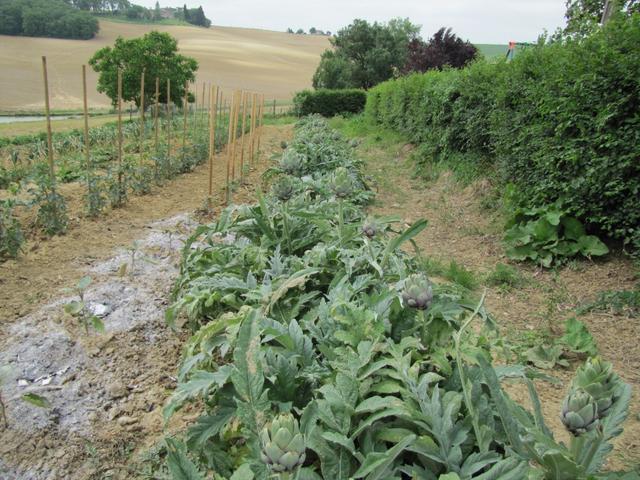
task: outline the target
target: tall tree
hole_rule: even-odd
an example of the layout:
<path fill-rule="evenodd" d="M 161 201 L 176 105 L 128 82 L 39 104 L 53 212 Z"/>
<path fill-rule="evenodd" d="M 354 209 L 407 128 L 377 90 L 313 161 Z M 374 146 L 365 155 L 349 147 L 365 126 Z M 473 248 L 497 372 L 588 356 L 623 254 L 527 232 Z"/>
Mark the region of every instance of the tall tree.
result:
<path fill-rule="evenodd" d="M 403 67 L 407 57 L 407 46 L 410 41 L 418 37 L 420 27 L 411 23 L 408 19 L 395 19 L 386 24 L 376 23 L 371 24 L 364 20 L 356 19 L 351 25 L 342 29 L 330 40 L 334 51 L 327 51 L 322 55 L 320 64 L 313 78 L 313 85 L 317 88 L 333 88 L 354 87 L 367 89 L 392 77 L 394 73 Z"/>
<path fill-rule="evenodd" d="M 159 2 L 157 0 L 155 6 L 154 10 L 154 14 L 153 17 L 154 21 L 160 21 L 162 18 L 162 14 Z"/>
<path fill-rule="evenodd" d="M 123 100 L 128 101 L 133 101 L 140 107 L 140 80 L 143 69 L 145 73 L 145 107 L 153 100 L 155 89 L 155 78 L 159 77 L 163 85 L 167 80 L 171 80 L 171 101 L 178 105 L 182 104 L 185 83 L 196 79 L 194 74 L 199 65 L 195 59 L 178 54 L 177 40 L 167 33 L 153 31 L 137 39 L 126 40 L 121 37 L 117 38 L 114 47 L 105 47 L 96 52 L 89 62 L 95 71 L 99 73 L 98 90 L 111 98 L 113 104 L 117 104 L 117 74 L 119 67 L 123 72 Z M 161 89 L 161 102 L 166 104 L 167 100 L 165 89 Z"/>
<path fill-rule="evenodd" d="M 197 7 L 190 16 L 191 18 L 190 22 L 195 25 L 206 27 L 208 27 L 211 25 L 211 21 L 205 16 L 202 6 Z"/>

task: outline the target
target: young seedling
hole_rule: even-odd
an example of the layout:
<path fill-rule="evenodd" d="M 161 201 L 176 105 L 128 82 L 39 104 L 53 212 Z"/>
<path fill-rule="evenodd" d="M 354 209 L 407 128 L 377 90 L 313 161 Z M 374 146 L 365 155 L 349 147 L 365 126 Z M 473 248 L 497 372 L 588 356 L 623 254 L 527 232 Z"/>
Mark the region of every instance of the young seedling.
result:
<path fill-rule="evenodd" d="M 130 264 L 124 263 L 120 266 L 118 273 L 119 277 L 123 277 L 128 271 L 131 278 L 135 275 L 136 265 L 136 261 L 138 258 L 144 261 L 149 263 L 156 264 L 157 262 L 151 258 L 141 253 L 140 246 L 141 248 L 141 241 L 135 240 L 128 249 L 130 256 Z"/>
<path fill-rule="evenodd" d="M 84 327 L 87 335 L 89 332 L 89 324 L 98 332 L 104 332 L 104 325 L 101 319 L 92 314 L 85 301 L 85 296 L 86 290 L 91 283 L 91 278 L 87 276 L 81 279 L 74 288 L 67 290 L 78 295 L 79 297 L 79 301 L 72 301 L 65 305 L 64 309 L 66 313 L 80 320 Z"/>

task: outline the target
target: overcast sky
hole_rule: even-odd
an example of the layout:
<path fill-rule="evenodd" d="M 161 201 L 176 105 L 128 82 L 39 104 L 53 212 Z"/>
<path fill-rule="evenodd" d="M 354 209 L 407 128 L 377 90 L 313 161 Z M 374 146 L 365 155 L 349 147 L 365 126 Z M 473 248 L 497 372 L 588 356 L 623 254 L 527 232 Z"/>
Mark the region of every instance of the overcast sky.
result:
<path fill-rule="evenodd" d="M 185 2 L 189 8 L 202 5 L 207 16 L 217 25 L 260 28 L 283 31 L 288 27 L 307 30 L 311 27 L 334 32 L 347 25 L 355 18 L 363 18 L 370 21 L 385 21 L 394 17 L 408 17 L 414 23 L 422 25 L 422 36 L 427 38 L 442 26 L 452 27 L 456 34 L 475 43 L 497 43 L 504 44 L 511 40 L 520 41 L 533 41 L 546 29 L 551 32 L 564 24 L 565 0 L 321 0 L 271 0 L 267 1 L 251 0 L 197 0 Z M 184 0 L 160 0 L 160 6 L 179 6 L 185 4 Z M 155 5 L 155 0 L 132 0 L 151 8 Z"/>

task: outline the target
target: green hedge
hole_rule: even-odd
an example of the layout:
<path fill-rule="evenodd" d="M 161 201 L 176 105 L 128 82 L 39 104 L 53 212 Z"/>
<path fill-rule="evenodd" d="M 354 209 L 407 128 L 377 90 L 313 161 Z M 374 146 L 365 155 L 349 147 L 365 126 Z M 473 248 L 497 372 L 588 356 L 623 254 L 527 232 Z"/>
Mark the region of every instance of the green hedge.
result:
<path fill-rule="evenodd" d="M 378 123 L 405 133 L 415 142 L 422 144 L 426 162 L 441 161 L 466 163 L 467 168 L 493 166 L 502 181 L 515 184 L 523 206 L 539 206 L 560 201 L 569 212 L 584 222 L 593 232 L 640 245 L 640 14 L 610 23 L 607 28 L 585 39 L 569 39 L 524 50 L 512 63 L 478 62 L 462 70 L 437 71 L 406 77 L 381 84 L 370 91 L 365 114 Z"/>
<path fill-rule="evenodd" d="M 352 113 L 359 113 L 363 111 L 367 100 L 367 96 L 365 90 L 355 89 L 344 89 L 338 90 L 320 89 L 315 91 L 309 90 L 305 90 L 297 93 L 294 98 L 294 103 L 295 111 L 298 116 L 306 116 L 312 114 L 319 114 L 325 117 L 332 117 L 339 114 Z"/>

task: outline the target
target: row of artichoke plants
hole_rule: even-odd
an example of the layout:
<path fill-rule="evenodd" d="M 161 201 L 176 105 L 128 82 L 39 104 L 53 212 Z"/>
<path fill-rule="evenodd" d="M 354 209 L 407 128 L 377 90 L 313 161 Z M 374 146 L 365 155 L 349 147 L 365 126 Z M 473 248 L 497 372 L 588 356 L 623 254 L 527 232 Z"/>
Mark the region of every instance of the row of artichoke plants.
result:
<path fill-rule="evenodd" d="M 166 438 L 167 466 L 174 478 L 187 479 L 415 479 L 555 479 L 626 478 L 621 474 L 600 473 L 614 437 L 621 433 L 630 398 L 630 388 L 603 361 L 594 357 L 581 366 L 568 392 L 561 416 L 572 437 L 569 446 L 556 441 L 546 425 L 532 380 L 536 373 L 522 366 L 492 366 L 491 347 L 497 333 L 481 302 L 470 302 L 456 286 L 432 283 L 422 271 L 415 257 L 400 249 L 427 226 L 423 219 L 401 232 L 394 229 L 399 219 L 368 217 L 365 208 L 372 198 L 353 148 L 320 118 L 310 117 L 298 123 L 294 139 L 278 163 L 265 177 L 271 186 L 268 194 L 260 195 L 258 204 L 229 207 L 214 224 L 200 227 L 185 247 L 181 274 L 174 291 L 175 301 L 167 312 L 167 321 L 176 328 L 191 328 L 178 375 L 179 385 L 164 411 L 166 420 L 190 401 L 203 413 L 182 437 Z M 499 383 L 506 378 L 518 378 L 527 385 L 531 397 L 532 413 L 510 399 Z M 470 328 L 475 319 L 481 328 Z"/>

